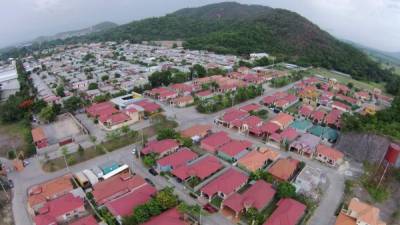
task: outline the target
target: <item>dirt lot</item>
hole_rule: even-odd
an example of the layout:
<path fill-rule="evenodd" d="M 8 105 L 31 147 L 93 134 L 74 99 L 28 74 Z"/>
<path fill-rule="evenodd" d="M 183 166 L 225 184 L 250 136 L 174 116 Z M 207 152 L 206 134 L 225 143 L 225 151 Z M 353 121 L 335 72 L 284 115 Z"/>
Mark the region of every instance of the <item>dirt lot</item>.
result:
<path fill-rule="evenodd" d="M 350 157 L 356 161 L 361 163 L 365 161 L 374 162 L 380 162 L 386 153 L 387 149 L 389 145 L 392 141 L 385 137 L 380 136 L 373 134 L 343 133 L 335 147 L 340 150 L 346 154 L 346 156 Z"/>
<path fill-rule="evenodd" d="M 3 191 L 0 191 L 0 224 L 5 225 L 13 225 L 14 223 L 12 212 L 11 204 L 11 200 L 8 199 Z M 10 193 L 8 193 L 8 196 L 10 196 Z"/>
<path fill-rule="evenodd" d="M 23 125 L 19 123 L 9 124 L 1 124 L 0 122 L 0 157 L 7 157 L 7 152 L 12 149 L 19 150 L 17 151 L 23 150 L 27 147 L 25 141 L 25 137 L 26 133 L 31 131 L 26 129 Z"/>

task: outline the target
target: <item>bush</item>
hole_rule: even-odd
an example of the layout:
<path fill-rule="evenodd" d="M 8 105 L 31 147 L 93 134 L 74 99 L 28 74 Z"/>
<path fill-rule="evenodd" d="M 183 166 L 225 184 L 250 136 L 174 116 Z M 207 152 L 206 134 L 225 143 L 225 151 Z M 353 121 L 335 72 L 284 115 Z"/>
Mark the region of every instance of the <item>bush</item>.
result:
<path fill-rule="evenodd" d="M 15 150 L 11 150 L 9 151 L 8 152 L 8 159 L 12 160 L 16 158 L 16 154 Z"/>

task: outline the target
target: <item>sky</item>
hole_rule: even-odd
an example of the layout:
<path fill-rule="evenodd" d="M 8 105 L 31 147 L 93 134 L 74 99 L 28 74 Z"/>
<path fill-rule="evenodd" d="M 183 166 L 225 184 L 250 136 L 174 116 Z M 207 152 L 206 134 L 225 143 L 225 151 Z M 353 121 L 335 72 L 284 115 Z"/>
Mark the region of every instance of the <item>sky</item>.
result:
<path fill-rule="evenodd" d="M 221 2 L 221 0 L 0 0 L 0 47 L 4 47 L 33 39 L 42 35 L 50 35 L 60 32 L 85 28 L 104 21 L 110 21 L 120 24 L 149 17 L 161 16 L 182 8 L 200 6 L 212 3 Z M 352 41 L 370 47 L 386 51 L 400 52 L 400 0 L 246 0 L 236 0 L 237 2 L 249 4 L 259 4 L 279 8 L 285 8 L 299 13 L 336 37 Z"/>

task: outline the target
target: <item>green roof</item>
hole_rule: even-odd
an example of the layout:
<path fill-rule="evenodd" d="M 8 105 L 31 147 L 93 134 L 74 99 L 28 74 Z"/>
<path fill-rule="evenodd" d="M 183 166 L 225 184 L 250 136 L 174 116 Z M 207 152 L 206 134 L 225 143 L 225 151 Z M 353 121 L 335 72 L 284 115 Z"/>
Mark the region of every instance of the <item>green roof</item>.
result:
<path fill-rule="evenodd" d="M 305 132 L 313 126 L 312 122 L 308 120 L 297 120 L 295 121 L 289 126 L 296 129 L 297 130 Z"/>
<path fill-rule="evenodd" d="M 323 127 L 319 125 L 315 125 L 311 129 L 310 128 L 308 132 L 316 136 L 321 137 L 328 140 L 332 142 L 336 141 L 339 135 L 338 131 L 329 127 Z"/>

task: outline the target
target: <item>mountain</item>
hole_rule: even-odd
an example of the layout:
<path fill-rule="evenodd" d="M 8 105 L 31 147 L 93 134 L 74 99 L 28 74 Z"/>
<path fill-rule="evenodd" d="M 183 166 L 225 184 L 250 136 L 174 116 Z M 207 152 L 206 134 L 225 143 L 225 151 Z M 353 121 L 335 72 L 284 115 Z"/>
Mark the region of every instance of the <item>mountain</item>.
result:
<path fill-rule="evenodd" d="M 398 66 L 400 66 L 400 52 L 389 52 L 376 49 L 359 44 L 351 41 L 346 40 L 342 40 L 345 42 L 350 44 L 359 49 L 372 58 L 377 61 L 388 64 Z"/>
<path fill-rule="evenodd" d="M 297 13 L 282 9 L 276 9 L 259 5 L 248 5 L 231 2 L 212 4 L 196 8 L 185 8 L 164 16 L 145 19 L 118 26 L 113 28 L 77 37 L 73 37 L 62 40 L 56 40 L 33 46 L 29 49 L 22 49 L 26 52 L 31 52 L 35 49 L 49 47 L 59 44 L 99 41 L 121 41 L 128 40 L 135 44 L 142 41 L 161 40 L 184 40 L 184 48 L 209 50 L 219 53 L 227 53 L 245 56 L 252 52 L 266 52 L 278 57 L 276 61 L 286 61 L 305 66 L 320 66 L 350 74 L 356 79 L 374 81 L 378 82 L 391 80 L 392 74 L 387 70 L 381 68 L 378 62 L 371 60 L 366 54 L 349 44 L 340 41 Z M 3 54 L 3 57 L 11 54 Z"/>
<path fill-rule="evenodd" d="M 66 40 L 67 43 L 72 43 L 86 41 L 119 41 L 128 40 L 135 42 L 154 40 L 184 40 L 184 47 L 191 49 L 204 49 L 220 53 L 227 53 L 241 55 L 246 55 L 252 52 L 267 52 L 278 57 L 278 61 L 283 60 L 306 66 L 320 66 L 350 74 L 356 79 L 370 80 L 379 82 L 388 80 L 390 75 L 380 68 L 378 63 L 372 60 L 362 52 L 350 45 L 338 40 L 308 20 L 297 13 L 282 9 L 276 9 L 265 6 L 255 5 L 246 5 L 233 2 L 224 2 L 222 3 L 212 4 L 196 8 L 185 8 L 162 17 L 151 18 L 129 23 L 104 31 Z"/>
<path fill-rule="evenodd" d="M 41 36 L 31 41 L 34 42 L 42 42 L 54 40 L 58 39 L 62 39 L 61 40 L 77 36 L 81 36 L 96 32 L 103 31 L 119 26 L 115 23 L 106 21 L 87 28 L 82 29 L 78 30 L 69 31 L 58 33 L 54 35 L 48 36 Z"/>

